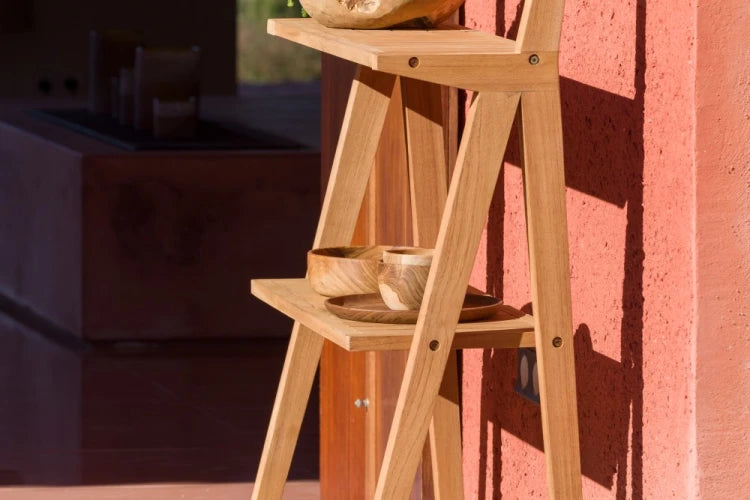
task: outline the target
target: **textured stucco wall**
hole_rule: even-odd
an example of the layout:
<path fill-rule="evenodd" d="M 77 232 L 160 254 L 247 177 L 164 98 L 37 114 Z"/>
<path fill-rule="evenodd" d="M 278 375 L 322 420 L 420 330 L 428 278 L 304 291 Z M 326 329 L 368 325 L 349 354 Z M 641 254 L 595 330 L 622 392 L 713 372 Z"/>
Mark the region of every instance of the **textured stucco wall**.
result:
<path fill-rule="evenodd" d="M 692 498 L 696 493 L 695 409 L 694 238 L 695 208 L 695 62 L 696 1 L 647 2 L 643 0 L 595 2 L 584 0 L 567 0 L 560 61 L 566 156 L 566 174 L 579 414 L 585 498 Z M 513 392 L 517 354 L 512 351 L 465 351 L 463 388 L 466 498 L 543 498 L 547 497 L 539 409 Z M 518 156 L 516 147 L 508 153 L 503 183 L 499 185 L 471 282 L 502 296 L 507 303 L 521 306 L 529 302 L 526 241 Z M 465 18 L 466 25 L 515 38 L 520 11 L 516 0 L 467 0 Z"/>
<path fill-rule="evenodd" d="M 750 3 L 745 0 L 701 0 L 698 4 L 698 18 L 696 106 L 696 273 L 697 296 L 696 361 L 696 438 L 700 493 L 704 499 L 736 498 L 749 494 L 750 478 L 746 470 L 750 463 L 750 63 L 748 37 L 750 22 Z"/>

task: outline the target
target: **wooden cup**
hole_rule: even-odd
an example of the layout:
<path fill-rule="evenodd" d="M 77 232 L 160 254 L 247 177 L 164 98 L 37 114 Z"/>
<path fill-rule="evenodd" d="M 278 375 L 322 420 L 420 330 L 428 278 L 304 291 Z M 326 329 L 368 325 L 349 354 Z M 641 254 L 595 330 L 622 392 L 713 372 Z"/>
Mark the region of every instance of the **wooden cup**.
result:
<path fill-rule="evenodd" d="M 432 260 L 434 253 L 434 249 L 415 247 L 394 247 L 383 251 L 383 262 L 387 263 L 408 265 L 427 266 L 431 265 Z"/>
<path fill-rule="evenodd" d="M 383 262 L 378 265 L 378 286 L 382 299 L 388 308 L 394 310 L 415 310 L 420 308 L 424 293 L 434 251 L 430 249 L 407 247 L 409 248 L 396 248 L 384 251 L 383 256 Z"/>

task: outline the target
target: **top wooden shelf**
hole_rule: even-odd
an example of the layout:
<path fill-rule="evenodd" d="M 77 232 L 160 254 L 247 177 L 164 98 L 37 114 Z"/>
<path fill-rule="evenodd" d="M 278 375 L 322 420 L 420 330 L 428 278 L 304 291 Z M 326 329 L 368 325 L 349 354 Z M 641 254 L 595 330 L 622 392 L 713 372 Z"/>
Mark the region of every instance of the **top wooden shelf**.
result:
<path fill-rule="evenodd" d="M 441 26 L 435 29 L 362 30 L 327 28 L 312 19 L 268 19 L 268 33 L 329 54 L 348 60 L 375 70 L 447 85 L 476 90 L 520 91 L 551 88 L 557 83 L 557 53 L 538 53 L 539 62 L 532 65 L 529 61 L 529 55 L 520 53 L 515 41 L 490 34 L 454 25 Z"/>

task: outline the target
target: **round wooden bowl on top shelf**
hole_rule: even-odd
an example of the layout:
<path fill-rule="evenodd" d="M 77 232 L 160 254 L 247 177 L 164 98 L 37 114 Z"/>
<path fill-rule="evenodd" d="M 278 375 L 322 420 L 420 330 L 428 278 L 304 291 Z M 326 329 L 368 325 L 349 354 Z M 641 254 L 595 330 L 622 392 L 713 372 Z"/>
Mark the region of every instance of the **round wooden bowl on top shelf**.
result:
<path fill-rule="evenodd" d="M 353 246 L 351 247 L 337 247 L 321 248 L 310 250 L 307 255 L 308 271 L 307 279 L 315 292 L 328 297 L 373 293 L 378 292 L 378 264 L 387 246 Z"/>
<path fill-rule="evenodd" d="M 403 28 L 433 28 L 448 18 L 463 4 L 464 0 L 300 0 L 301 5 L 312 18 L 329 28 L 372 29 L 378 29 L 394 27 Z"/>

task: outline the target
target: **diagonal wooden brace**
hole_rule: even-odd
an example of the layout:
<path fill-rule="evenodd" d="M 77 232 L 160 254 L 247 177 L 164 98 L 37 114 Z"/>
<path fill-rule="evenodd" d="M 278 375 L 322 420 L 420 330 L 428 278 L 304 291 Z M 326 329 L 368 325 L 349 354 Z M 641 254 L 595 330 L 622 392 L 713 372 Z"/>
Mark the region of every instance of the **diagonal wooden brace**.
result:
<path fill-rule="evenodd" d="M 417 468 L 450 352 L 455 329 L 474 260 L 500 169 L 503 156 L 520 97 L 519 93 L 482 93 L 473 101 L 469 114 L 439 233 L 436 250 L 411 348 L 381 471 L 374 497 L 381 500 L 407 499 Z"/>

